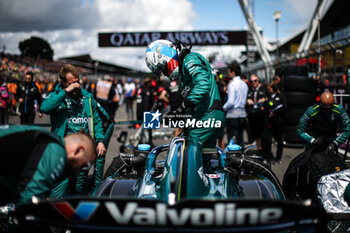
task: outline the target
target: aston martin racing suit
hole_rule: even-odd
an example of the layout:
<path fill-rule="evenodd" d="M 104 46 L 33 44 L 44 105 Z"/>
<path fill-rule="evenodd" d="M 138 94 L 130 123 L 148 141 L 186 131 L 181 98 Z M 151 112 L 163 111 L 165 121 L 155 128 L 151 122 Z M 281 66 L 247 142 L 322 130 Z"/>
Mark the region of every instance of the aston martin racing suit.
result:
<path fill-rule="evenodd" d="M 91 94 L 83 89 L 81 89 L 81 96 L 77 99 L 73 99 L 68 96 L 61 86 L 58 86 L 55 91 L 50 93 L 44 100 L 40 108 L 42 112 L 50 115 L 51 123 L 52 127 L 51 131 L 61 137 L 74 132 L 79 132 L 80 129 L 83 128 L 89 132 L 96 142 L 104 142 L 104 136 L 101 119 L 98 114 L 97 109 L 97 102 L 93 99 Z"/>
<path fill-rule="evenodd" d="M 184 57 L 181 73 L 182 96 L 193 104 L 193 107 L 189 109 L 186 113 L 192 116 L 191 120 L 195 119 L 196 121 L 209 122 L 209 127 L 201 127 L 197 125 L 193 127 L 186 129 L 189 136 L 198 138 L 202 144 L 203 148 L 215 147 L 217 139 L 222 133 L 223 128 L 225 124 L 225 114 L 222 108 L 220 97 L 216 82 L 209 63 L 203 56 L 194 52 L 192 52 Z"/>
<path fill-rule="evenodd" d="M 52 128 L 51 130 L 63 138 L 65 135 L 77 132 L 82 128 L 87 132 L 95 139 L 96 143 L 100 142 L 104 143 L 104 133 L 101 119 L 98 113 L 97 106 L 97 102 L 93 99 L 91 93 L 81 88 L 81 96 L 77 98 L 70 98 L 64 90 L 59 86 L 44 99 L 41 106 L 41 110 L 43 113 L 50 114 Z M 81 174 L 77 180 L 77 192 L 81 193 L 85 192 L 86 177 Z M 95 166 L 95 167 L 103 170 L 103 166 Z M 97 171 L 99 175 L 102 171 Z M 99 181 L 94 182 L 99 184 Z"/>
<path fill-rule="evenodd" d="M 6 203 L 16 203 L 21 204 L 30 203 L 33 196 L 42 199 L 50 197 L 59 197 L 65 195 L 67 190 L 61 188 L 60 193 L 52 191 L 57 185 L 67 177 L 67 172 L 65 169 L 67 158 L 63 140 L 48 131 L 38 127 L 33 126 L 13 125 L 11 126 L 5 125 L 0 127 L 0 141 L 1 153 L 0 174 L 0 205 Z M 19 147 L 17 143 L 21 143 Z"/>
<path fill-rule="evenodd" d="M 103 127 L 104 135 L 105 139 L 104 140 L 106 149 L 107 149 L 114 130 L 114 120 L 104 108 L 98 103 L 97 104 L 97 109 L 99 116 L 100 116 L 103 123 Z M 95 186 L 98 186 L 102 180 L 104 168 L 105 158 L 105 156 L 100 156 L 100 157 L 96 159 L 95 166 L 95 175 L 94 173 L 95 181 Z"/>
<path fill-rule="evenodd" d="M 320 107 L 319 103 L 309 107 L 304 114 L 300 119 L 297 129 L 297 133 L 306 143 L 307 141 L 306 149 L 310 148 L 310 146 L 312 139 L 316 139 L 319 137 L 326 137 L 330 141 L 334 140 L 339 145 L 345 142 L 350 135 L 350 121 L 348 116 L 346 112 L 342 106 L 334 104 L 332 108 L 331 114 L 324 114 L 320 111 Z M 339 125 L 341 132 L 337 137 L 337 131 Z"/>

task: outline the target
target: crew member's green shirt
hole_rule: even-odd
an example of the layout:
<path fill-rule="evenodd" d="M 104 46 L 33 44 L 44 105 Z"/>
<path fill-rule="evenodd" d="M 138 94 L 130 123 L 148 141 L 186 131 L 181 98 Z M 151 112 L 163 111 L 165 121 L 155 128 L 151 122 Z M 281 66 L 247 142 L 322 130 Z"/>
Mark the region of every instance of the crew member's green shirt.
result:
<path fill-rule="evenodd" d="M 55 91 L 48 94 L 42 103 L 40 108 L 41 112 L 45 113 L 50 115 L 51 124 L 52 128 L 51 129 L 54 133 L 62 138 L 70 132 L 79 132 L 81 126 L 85 129 L 88 128 L 87 132 L 94 138 L 96 142 L 104 142 L 104 134 L 102 125 L 102 121 L 98 113 L 97 108 L 97 102 L 95 101 L 90 93 L 83 89 L 81 89 L 81 96 L 75 100 L 69 97 L 65 91 L 63 90 L 61 86 L 58 86 Z"/>
<path fill-rule="evenodd" d="M 53 195 L 51 192 L 55 186 L 67 177 L 66 164 L 67 160 L 65 148 L 63 140 L 46 130 L 38 127 L 32 126 L 14 125 L 8 126 L 0 126 L 0 144 L 1 150 L 0 177 L 0 203 L 7 203 L 11 202 L 21 204 L 30 203 L 34 195 L 40 199 L 63 196 L 67 190 L 62 189 L 60 192 Z"/>
<path fill-rule="evenodd" d="M 346 112 L 342 106 L 334 104 L 332 108 L 332 112 L 330 115 L 324 114 L 320 111 L 320 107 L 319 103 L 309 107 L 300 119 L 297 128 L 297 133 L 306 143 L 310 143 L 314 137 L 316 139 L 321 136 L 326 137 L 337 142 L 339 145 L 345 142 L 350 135 L 350 121 L 348 116 Z M 337 131 L 339 126 L 341 131 L 339 135 L 337 135 Z"/>

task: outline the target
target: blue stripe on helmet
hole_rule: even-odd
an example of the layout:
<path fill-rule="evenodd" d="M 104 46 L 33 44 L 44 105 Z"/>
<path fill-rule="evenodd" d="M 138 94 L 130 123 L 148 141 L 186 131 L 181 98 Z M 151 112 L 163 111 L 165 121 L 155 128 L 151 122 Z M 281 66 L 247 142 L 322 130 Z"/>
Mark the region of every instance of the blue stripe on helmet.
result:
<path fill-rule="evenodd" d="M 160 44 L 156 44 L 158 45 L 154 45 L 154 47 L 150 48 L 150 51 L 158 53 L 158 51 L 163 55 L 168 56 L 168 57 L 173 59 L 178 60 L 177 57 L 176 50 L 167 46 Z M 149 49 L 146 50 L 149 51 Z"/>

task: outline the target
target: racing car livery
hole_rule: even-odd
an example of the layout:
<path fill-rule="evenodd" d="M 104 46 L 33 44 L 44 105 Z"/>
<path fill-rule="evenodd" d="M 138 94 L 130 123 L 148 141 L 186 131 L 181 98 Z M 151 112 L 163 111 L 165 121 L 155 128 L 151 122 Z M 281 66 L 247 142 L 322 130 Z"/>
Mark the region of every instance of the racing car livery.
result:
<path fill-rule="evenodd" d="M 149 145 L 141 144 L 128 155 L 122 154 L 115 157 L 106 173 L 111 176 L 107 177 L 93 197 L 76 197 L 47 201 L 38 201 L 32 205 L 23 207 L 26 213 L 27 219 L 44 222 L 53 225 L 71 229 L 75 232 L 84 231 L 147 232 L 151 231 L 170 232 L 174 231 L 191 232 L 195 231 L 206 232 L 226 231 L 231 232 L 253 232 L 262 231 L 275 232 L 297 226 L 311 225 L 319 223 L 316 208 L 310 207 L 308 202 L 294 202 L 286 201 L 281 187 L 278 180 L 270 169 L 255 155 L 248 156 L 243 153 L 238 145 L 230 144 L 224 152 L 221 148 L 211 149 L 203 149 L 196 138 L 172 138 L 170 144 L 162 145 L 151 149 Z M 158 158 L 163 153 L 167 153 L 164 161 Z"/>

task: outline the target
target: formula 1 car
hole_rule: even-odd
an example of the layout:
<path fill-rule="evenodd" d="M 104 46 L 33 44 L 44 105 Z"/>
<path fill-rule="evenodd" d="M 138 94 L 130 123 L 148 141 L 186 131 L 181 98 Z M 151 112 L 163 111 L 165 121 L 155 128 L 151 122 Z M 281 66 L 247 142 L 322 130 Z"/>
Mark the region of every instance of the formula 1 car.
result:
<path fill-rule="evenodd" d="M 43 222 L 53 226 L 58 226 L 77 232 L 155 232 L 220 232 L 280 232 L 292 228 L 312 227 L 320 222 L 319 211 L 310 206 L 308 202 L 293 202 L 285 200 L 284 193 L 278 180 L 268 166 L 264 164 L 260 158 L 254 155 L 249 156 L 243 153 L 239 146 L 231 143 L 224 152 L 221 148 L 211 149 L 203 149 L 197 139 L 176 137 L 171 140 L 170 144 L 162 145 L 151 149 L 149 145 L 142 144 L 135 148 L 131 148 L 132 154 L 127 155 L 123 154 L 116 156 L 107 171 L 110 176 L 102 183 L 93 197 L 74 197 L 56 200 L 47 200 L 37 201 L 31 205 L 22 207 L 26 220 L 34 223 Z M 165 161 L 158 158 L 162 153 L 166 153 Z"/>

